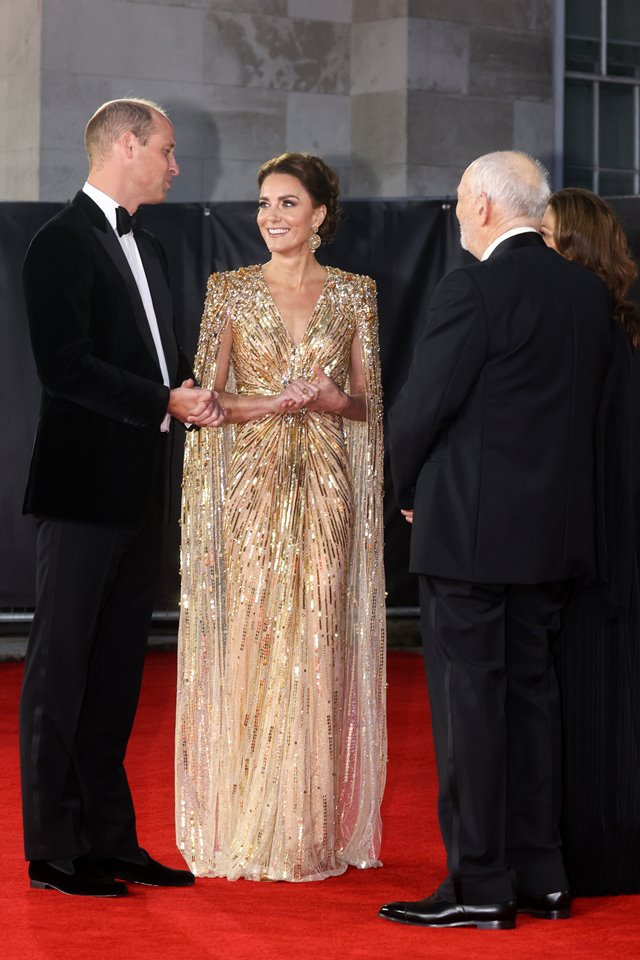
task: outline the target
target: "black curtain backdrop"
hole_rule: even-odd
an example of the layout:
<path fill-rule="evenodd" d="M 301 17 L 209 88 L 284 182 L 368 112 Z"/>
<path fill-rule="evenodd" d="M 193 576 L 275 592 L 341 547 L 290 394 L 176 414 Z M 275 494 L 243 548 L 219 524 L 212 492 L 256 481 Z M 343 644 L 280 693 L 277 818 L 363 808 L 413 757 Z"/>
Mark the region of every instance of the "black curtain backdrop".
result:
<path fill-rule="evenodd" d="M 432 290 L 443 274 L 469 259 L 460 247 L 453 201 L 425 199 L 345 201 L 341 228 L 334 243 L 319 250 L 320 261 L 373 277 L 378 283 L 381 355 L 386 408 L 391 403 L 403 381 Z M 2 414 L 0 493 L 0 611 L 28 610 L 33 604 L 34 556 L 34 521 L 21 515 L 22 498 L 38 414 L 40 390 L 31 354 L 20 278 L 23 259 L 31 236 L 63 205 L 46 203 L 0 203 L 0 398 Z M 172 204 L 144 209 L 145 225 L 160 238 L 168 255 L 179 333 L 186 352 L 194 354 L 208 274 L 266 260 L 266 252 L 255 224 L 255 203 L 241 202 L 213 204 Z M 389 478 L 385 498 L 385 559 L 389 607 L 393 609 L 417 606 L 415 581 L 407 572 L 409 529 L 395 507 Z M 179 492 L 183 437 L 181 429 L 175 431 L 172 459 L 173 494 L 167 527 L 162 576 L 156 607 L 160 611 L 177 609 L 178 595 Z M 611 200 L 629 235 L 636 257 L 640 259 L 640 199 Z M 637 362 L 636 393 L 640 427 L 640 366 Z M 640 477 L 640 439 L 636 448 Z"/>

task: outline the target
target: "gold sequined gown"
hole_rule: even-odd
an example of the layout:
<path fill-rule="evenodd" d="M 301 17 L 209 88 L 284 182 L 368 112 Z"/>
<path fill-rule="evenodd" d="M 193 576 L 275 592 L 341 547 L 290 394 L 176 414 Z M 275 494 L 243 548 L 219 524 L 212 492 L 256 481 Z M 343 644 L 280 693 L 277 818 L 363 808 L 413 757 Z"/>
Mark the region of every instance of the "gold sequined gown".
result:
<path fill-rule="evenodd" d="M 359 334 L 366 377 L 367 422 L 355 423 L 334 415 L 306 412 L 269 416 L 231 427 L 203 429 L 188 436 L 184 464 L 181 556 L 182 588 L 178 675 L 176 776 L 177 845 L 195 875 L 296 881 L 320 879 L 343 872 L 349 866 L 379 866 L 380 808 L 386 765 L 385 690 L 385 622 L 382 553 L 382 415 L 374 281 L 331 268 L 300 345 L 293 345 L 258 266 L 210 277 L 196 361 L 197 376 L 204 387 L 214 386 L 218 345 L 228 323 L 233 333 L 231 388 L 240 394 L 278 394 L 286 381 L 311 375 L 317 363 L 346 390 L 353 336 Z"/>

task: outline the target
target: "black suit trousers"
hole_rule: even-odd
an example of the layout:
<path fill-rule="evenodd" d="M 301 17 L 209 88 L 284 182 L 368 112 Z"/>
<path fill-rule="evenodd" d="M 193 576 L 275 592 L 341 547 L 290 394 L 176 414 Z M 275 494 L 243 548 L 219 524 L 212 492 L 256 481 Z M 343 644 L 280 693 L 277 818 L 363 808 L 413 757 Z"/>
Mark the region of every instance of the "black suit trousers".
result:
<path fill-rule="evenodd" d="M 481 584 L 419 576 L 424 656 L 428 682 L 439 782 L 438 816 L 447 853 L 449 876 L 438 892 L 445 899 L 468 903 L 497 903 L 512 899 L 518 890 L 537 895 L 567 888 L 560 848 L 560 719 L 558 686 L 549 642 L 560 628 L 560 613 L 568 598 L 568 584 L 509 585 Z"/>
<path fill-rule="evenodd" d="M 20 707 L 20 741 L 25 853 L 27 860 L 85 856 L 99 858 L 125 855 L 138 849 L 133 804 L 123 763 L 138 701 L 150 620 L 161 557 L 163 454 L 159 452 L 154 481 L 143 517 L 131 528 L 55 519 L 38 519 L 36 609 L 28 645 Z"/>

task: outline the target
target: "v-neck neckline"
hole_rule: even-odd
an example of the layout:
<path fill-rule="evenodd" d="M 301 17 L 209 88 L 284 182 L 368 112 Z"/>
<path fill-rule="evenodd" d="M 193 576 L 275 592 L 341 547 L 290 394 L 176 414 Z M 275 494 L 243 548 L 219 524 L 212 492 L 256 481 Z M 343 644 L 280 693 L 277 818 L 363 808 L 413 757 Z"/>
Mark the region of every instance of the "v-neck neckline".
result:
<path fill-rule="evenodd" d="M 328 286 L 330 275 L 330 268 L 325 266 L 326 274 L 325 279 L 321 290 L 307 319 L 301 339 L 298 343 L 295 342 L 284 320 L 266 279 L 264 275 L 262 265 L 258 265 L 258 270 L 261 281 L 265 289 L 286 336 L 293 349 L 297 350 L 302 346 L 305 341 L 318 308 L 325 295 Z"/>

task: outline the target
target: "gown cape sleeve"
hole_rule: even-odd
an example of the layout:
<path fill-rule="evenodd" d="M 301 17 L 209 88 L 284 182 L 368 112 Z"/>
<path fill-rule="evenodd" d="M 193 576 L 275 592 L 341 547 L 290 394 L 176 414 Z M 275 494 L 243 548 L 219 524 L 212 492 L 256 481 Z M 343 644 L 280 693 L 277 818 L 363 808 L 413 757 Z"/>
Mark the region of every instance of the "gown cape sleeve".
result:
<path fill-rule="evenodd" d="M 386 722 L 386 624 L 383 558 L 383 469 L 382 394 L 378 344 L 376 286 L 371 278 L 335 272 L 352 279 L 354 322 L 361 346 L 366 388 L 367 422 L 344 421 L 353 490 L 354 522 L 348 577 L 346 630 L 348 655 L 344 702 L 342 706 L 341 779 L 339 801 L 342 855 L 347 862 L 361 867 L 378 866 L 381 835 L 380 806 L 385 783 L 387 751 Z M 223 554 L 222 515 L 234 426 L 188 432 L 185 446 L 181 524 L 181 612 L 179 629 L 176 752 L 176 822 L 178 846 L 187 860 L 198 845 L 197 825 L 205 815 L 211 816 L 210 798 L 215 794 L 215 754 L 224 747 L 225 657 L 227 626 L 225 612 L 225 563 Z M 233 309 L 234 274 L 224 273 L 210 276 L 195 363 L 196 376 L 202 387 L 214 389 L 220 342 Z M 234 390 L 233 370 L 226 389 Z"/>

